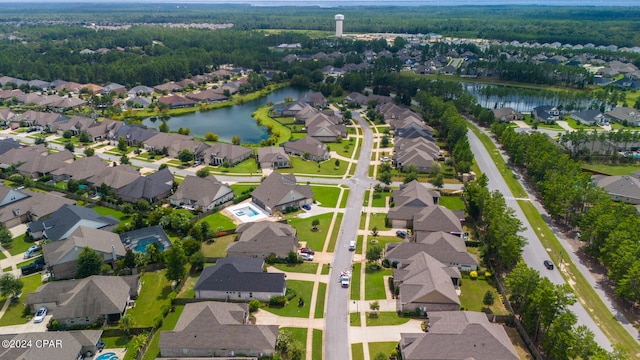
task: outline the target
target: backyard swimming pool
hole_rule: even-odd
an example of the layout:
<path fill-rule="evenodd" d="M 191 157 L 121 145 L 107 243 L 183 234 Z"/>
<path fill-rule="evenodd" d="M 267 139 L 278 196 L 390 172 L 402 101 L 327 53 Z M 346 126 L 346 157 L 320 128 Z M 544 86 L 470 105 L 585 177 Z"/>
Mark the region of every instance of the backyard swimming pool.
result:
<path fill-rule="evenodd" d="M 228 208 L 231 213 L 242 222 L 252 222 L 260 220 L 268 217 L 269 216 L 265 213 L 254 204 L 250 202 L 244 203 Z"/>
<path fill-rule="evenodd" d="M 133 248 L 134 251 L 142 253 L 146 253 L 146 250 L 147 246 L 153 243 L 157 243 L 159 247 L 160 252 L 164 251 L 164 246 L 162 242 L 156 237 L 146 237 L 148 238 L 144 238 L 137 240 L 137 244 L 134 245 Z"/>

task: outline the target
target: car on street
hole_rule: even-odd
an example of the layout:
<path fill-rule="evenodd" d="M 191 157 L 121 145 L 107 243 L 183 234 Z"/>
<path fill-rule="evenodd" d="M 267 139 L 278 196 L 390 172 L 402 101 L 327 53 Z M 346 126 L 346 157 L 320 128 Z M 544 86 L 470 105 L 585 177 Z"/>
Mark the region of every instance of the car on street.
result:
<path fill-rule="evenodd" d="M 400 230 L 398 230 L 397 232 L 396 230 L 396 235 L 399 237 L 404 239 L 405 238 L 409 235 L 408 232 Z"/>
<path fill-rule="evenodd" d="M 43 257 L 36 259 L 33 263 L 20 267 L 22 275 L 27 275 L 35 273 L 40 271 L 44 269 L 45 263 L 45 261 Z"/>
<path fill-rule="evenodd" d="M 300 251 L 301 253 L 306 254 L 315 255 L 315 251 L 313 249 L 304 247 L 305 248 L 301 248 Z"/>
<path fill-rule="evenodd" d="M 302 253 L 301 256 L 302 259 L 308 261 L 313 261 L 314 257 L 312 254 L 304 253 Z"/>
<path fill-rule="evenodd" d="M 544 260 L 544 265 L 547 269 L 552 270 L 554 269 L 554 264 L 549 260 Z"/>
<path fill-rule="evenodd" d="M 43 321 L 47 314 L 47 308 L 45 307 L 41 307 L 37 312 L 34 317 L 34 323 L 39 323 Z"/>
<path fill-rule="evenodd" d="M 28 259 L 33 256 L 40 251 L 40 249 L 38 245 L 33 245 L 28 248 L 28 249 L 24 254 L 24 259 Z"/>

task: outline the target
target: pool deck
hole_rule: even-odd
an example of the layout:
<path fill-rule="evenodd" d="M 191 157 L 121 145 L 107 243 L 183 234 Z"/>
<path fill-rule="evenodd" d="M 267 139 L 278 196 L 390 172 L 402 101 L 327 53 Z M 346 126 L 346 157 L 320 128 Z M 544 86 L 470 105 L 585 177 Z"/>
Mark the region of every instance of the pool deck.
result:
<path fill-rule="evenodd" d="M 269 219 L 270 215 L 266 213 L 256 205 L 249 200 L 244 202 L 243 202 L 225 209 L 228 213 L 232 215 L 235 220 L 240 223 L 254 222 Z M 257 214 L 253 216 L 242 215 L 238 215 L 236 212 L 247 207 L 256 212 Z"/>

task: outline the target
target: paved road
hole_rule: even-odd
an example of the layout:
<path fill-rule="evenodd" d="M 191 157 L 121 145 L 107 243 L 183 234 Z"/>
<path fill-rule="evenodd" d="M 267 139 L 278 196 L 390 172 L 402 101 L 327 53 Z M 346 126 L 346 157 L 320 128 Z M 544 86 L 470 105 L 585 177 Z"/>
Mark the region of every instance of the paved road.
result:
<path fill-rule="evenodd" d="M 373 134 L 367 122 L 362 119 L 358 113 L 354 111 L 353 116 L 360 125 L 364 132 L 364 137 L 354 177 L 348 180 L 350 190 L 344 217 L 341 225 L 330 274 L 328 288 L 328 303 L 325 307 L 326 311 L 325 334 L 325 360 L 343 360 L 349 358 L 350 349 L 348 333 L 349 321 L 348 307 L 350 299 L 350 289 L 342 288 L 338 279 L 339 272 L 346 268 L 350 269 L 352 265 L 352 253 L 348 249 L 348 242 L 356 239 L 360 220 L 365 190 L 376 183 L 367 177 L 373 143 Z"/>
<path fill-rule="evenodd" d="M 470 129 L 468 133 L 469 142 L 476 161 L 482 172 L 487 175 L 489 182 L 488 187 L 490 191 L 499 191 L 504 195 L 507 206 L 513 209 L 517 218 L 521 221 L 525 229 L 521 234 L 527 239 L 528 243 L 525 247 L 522 255 L 524 260 L 528 266 L 537 270 L 541 275 L 546 277 L 556 284 L 564 284 L 565 282 L 563 278 L 556 268 L 553 270 L 549 270 L 544 267 L 543 261 L 548 259 L 547 251 L 542 245 L 514 197 L 489 154 L 478 138 Z M 595 339 L 599 345 L 610 351 L 612 350 L 611 343 L 584 308 L 581 303 L 577 302 L 571 308 L 578 318 L 578 325 L 585 325 L 594 333 Z"/>

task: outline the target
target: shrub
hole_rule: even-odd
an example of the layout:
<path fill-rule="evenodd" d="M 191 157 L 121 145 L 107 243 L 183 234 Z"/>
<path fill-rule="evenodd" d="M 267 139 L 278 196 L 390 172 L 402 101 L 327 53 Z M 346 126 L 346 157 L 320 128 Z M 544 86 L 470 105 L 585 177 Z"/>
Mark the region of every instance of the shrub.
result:
<path fill-rule="evenodd" d="M 288 288 L 287 287 L 285 296 L 288 301 L 290 301 L 296 297 L 297 295 L 297 294 L 294 289 Z"/>
<path fill-rule="evenodd" d="M 474 280 L 477 279 L 478 275 L 478 272 L 474 270 L 472 271 L 471 271 L 469 275 L 470 275 L 470 278 Z"/>
<path fill-rule="evenodd" d="M 282 296 L 274 296 L 269 299 L 269 306 L 274 307 L 283 307 L 286 305 L 287 299 L 286 297 Z"/>
<path fill-rule="evenodd" d="M 154 318 L 154 325 L 153 325 L 155 329 L 159 329 L 163 324 L 163 317 L 159 317 L 161 316 Z"/>
<path fill-rule="evenodd" d="M 495 300 L 495 298 L 493 292 L 489 290 L 488 289 L 484 295 L 483 302 L 483 304 L 489 306 L 494 304 Z"/>
<path fill-rule="evenodd" d="M 252 300 L 248 303 L 250 313 L 252 313 L 256 311 L 260 308 L 260 301 L 256 299 Z"/>

